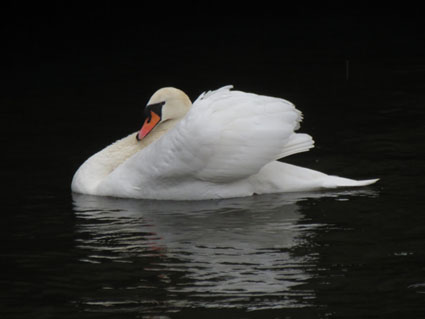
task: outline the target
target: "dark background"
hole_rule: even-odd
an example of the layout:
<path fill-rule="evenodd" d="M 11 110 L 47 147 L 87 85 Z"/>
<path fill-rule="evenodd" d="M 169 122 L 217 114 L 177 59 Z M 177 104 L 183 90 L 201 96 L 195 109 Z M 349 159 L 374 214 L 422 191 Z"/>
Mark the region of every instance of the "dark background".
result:
<path fill-rule="evenodd" d="M 316 141 L 315 149 L 287 160 L 300 165 L 351 178 L 382 178 L 376 186 L 377 199 L 359 199 L 354 195 L 346 203 L 346 215 L 341 214 L 341 203 L 332 199 L 305 203 L 302 212 L 314 222 L 330 226 L 321 231 L 309 249 L 327 258 L 317 268 L 319 274 L 329 268 L 326 278 L 338 287 L 325 288 L 322 302 L 338 317 L 352 318 L 351 307 L 360 307 L 362 315 L 373 313 L 377 316 L 399 318 L 401 314 L 423 315 L 423 232 L 424 150 L 425 30 L 420 8 L 394 5 L 376 6 L 347 5 L 341 2 L 339 6 L 279 3 L 279 8 L 265 3 L 245 3 L 233 8 L 228 4 L 205 2 L 182 7 L 178 4 L 150 3 L 131 5 L 105 3 L 101 4 L 27 4 L 16 2 L 0 4 L 2 56 L 0 62 L 1 141 L 3 148 L 1 178 L 6 190 L 3 194 L 2 262 L 9 266 L 0 280 L 4 288 L 5 310 L 17 313 L 24 303 L 29 314 L 38 308 L 41 318 L 51 310 L 74 309 L 68 288 L 96 295 L 97 290 L 74 282 L 61 286 L 65 264 L 81 264 L 75 255 L 75 225 L 81 224 L 72 205 L 70 184 L 73 174 L 80 164 L 92 154 L 117 139 L 140 128 L 142 108 L 156 89 L 166 86 L 175 86 L 185 91 L 193 101 L 203 91 L 230 84 L 241 90 L 285 98 L 295 103 L 305 116 L 301 131 L 312 135 Z M 348 278 L 332 279 L 334 274 L 348 268 Z M 81 272 L 91 280 L 101 280 L 83 267 Z M 388 253 L 394 251 L 399 255 L 407 251 L 406 261 Z M 312 289 L 323 293 L 323 287 L 313 285 Z M 346 251 L 356 253 L 344 260 Z M 375 306 L 385 304 L 387 313 Z M 44 284 L 52 289 L 39 289 Z"/>
<path fill-rule="evenodd" d="M 48 4 L 2 3 L 1 24 L 2 57 L 1 66 L 2 143 L 7 145 L 7 165 L 33 170 L 33 165 L 61 165 L 66 179 L 70 179 L 77 166 L 90 154 L 111 141 L 139 128 L 141 109 L 154 91 L 163 86 L 173 86 L 183 89 L 193 100 L 203 91 L 230 84 L 242 90 L 283 97 L 295 103 L 307 116 L 303 128 L 306 132 L 315 133 L 311 120 L 323 112 L 331 116 L 340 116 L 341 109 L 331 109 L 326 101 L 355 99 L 359 87 L 375 88 L 378 99 L 380 86 L 385 86 L 388 64 L 406 70 L 419 61 L 423 61 L 425 46 L 423 22 L 416 7 L 402 8 L 395 6 L 327 6 L 306 4 L 278 6 L 246 4 L 233 7 L 218 3 L 191 4 L 184 7 L 174 4 L 159 4 L 119 5 L 106 2 L 102 4 Z M 88 143 L 77 154 L 69 147 L 82 139 Z"/>

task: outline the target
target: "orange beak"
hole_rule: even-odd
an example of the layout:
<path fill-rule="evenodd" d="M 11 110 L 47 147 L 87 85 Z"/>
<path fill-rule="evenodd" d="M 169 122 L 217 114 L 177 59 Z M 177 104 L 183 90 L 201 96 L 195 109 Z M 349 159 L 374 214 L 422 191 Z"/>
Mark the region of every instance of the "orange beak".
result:
<path fill-rule="evenodd" d="M 142 139 L 150 133 L 153 129 L 159 123 L 161 119 L 159 115 L 152 111 L 150 111 L 150 118 L 147 118 L 144 123 L 142 127 L 137 136 L 138 140 L 140 140 Z"/>

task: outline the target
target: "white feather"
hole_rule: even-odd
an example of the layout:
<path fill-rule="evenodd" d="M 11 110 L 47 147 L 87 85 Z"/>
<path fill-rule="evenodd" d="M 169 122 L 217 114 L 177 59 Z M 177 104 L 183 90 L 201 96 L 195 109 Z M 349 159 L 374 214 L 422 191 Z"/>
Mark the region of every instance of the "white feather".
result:
<path fill-rule="evenodd" d="M 115 148 L 136 143 L 133 135 L 111 146 L 88 160 L 76 174 L 72 185 L 74 191 L 99 195 L 140 198 L 163 199 L 202 199 L 228 197 L 247 196 L 257 193 L 265 193 L 299 191 L 344 186 L 358 186 L 370 184 L 377 180 L 357 181 L 331 176 L 315 171 L 277 162 L 277 159 L 308 150 L 315 145 L 310 135 L 293 132 L 298 129 L 303 116 L 293 104 L 283 99 L 231 90 L 232 86 L 227 86 L 201 94 L 184 117 L 161 137 L 156 137 L 152 143 L 140 150 L 129 151 L 126 160 L 107 166 L 115 168 L 103 176 L 93 177 L 90 171 L 103 171 L 96 167 L 105 161 L 106 154 L 112 154 L 110 148 Z"/>

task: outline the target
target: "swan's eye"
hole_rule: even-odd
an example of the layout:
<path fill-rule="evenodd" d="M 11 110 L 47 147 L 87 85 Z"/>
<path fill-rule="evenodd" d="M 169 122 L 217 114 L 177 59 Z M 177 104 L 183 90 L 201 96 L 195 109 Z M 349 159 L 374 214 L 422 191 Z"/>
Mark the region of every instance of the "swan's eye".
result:
<path fill-rule="evenodd" d="M 167 102 L 163 101 L 158 103 L 147 105 L 146 108 L 147 110 L 152 111 L 159 115 L 161 115 L 163 105 Z"/>
<path fill-rule="evenodd" d="M 152 113 L 150 112 L 153 112 L 159 116 L 160 118 L 162 114 L 162 107 L 165 103 L 165 101 L 162 102 L 157 103 L 146 105 L 146 106 L 143 112 L 144 121 L 145 120 L 147 120 L 147 123 L 150 123 L 152 119 Z"/>
<path fill-rule="evenodd" d="M 153 112 L 159 116 L 160 118 L 162 114 L 162 109 L 163 105 L 167 102 L 163 101 L 161 102 L 147 105 L 144 110 L 144 118 L 147 119 L 147 123 L 151 123 L 150 122 L 152 118 L 151 112 Z"/>

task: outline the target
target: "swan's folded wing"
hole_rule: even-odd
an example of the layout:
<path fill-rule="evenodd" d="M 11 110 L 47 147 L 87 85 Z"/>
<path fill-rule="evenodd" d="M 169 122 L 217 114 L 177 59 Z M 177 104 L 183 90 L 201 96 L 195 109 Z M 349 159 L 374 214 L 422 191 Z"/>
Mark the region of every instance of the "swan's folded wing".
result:
<path fill-rule="evenodd" d="M 202 97 L 195 102 L 194 109 L 209 110 L 209 116 L 199 122 L 210 122 L 209 126 L 216 138 L 210 140 L 209 153 L 205 165 L 197 175 L 200 179 L 216 182 L 226 182 L 244 178 L 255 174 L 266 164 L 278 158 L 285 146 L 294 134 L 294 130 L 298 128 L 301 118 L 301 114 L 292 103 L 282 99 L 242 92 L 223 89 L 207 94 L 206 98 Z"/>
<path fill-rule="evenodd" d="M 244 178 L 256 173 L 266 164 L 278 158 L 298 127 L 302 117 L 300 112 L 296 110 L 293 104 L 283 99 L 230 90 L 231 86 L 201 95 L 194 103 L 191 109 L 182 121 L 162 138 L 141 153 L 141 162 L 144 156 L 149 163 L 155 163 L 154 169 L 156 177 L 190 176 L 202 180 L 212 182 L 228 182 Z"/>
<path fill-rule="evenodd" d="M 148 185 L 150 181 L 155 180 L 156 187 L 169 187 L 174 184 L 180 188 L 186 180 L 189 184 L 198 181 L 215 183 L 232 182 L 245 178 L 257 173 L 264 165 L 279 158 L 285 151 L 285 146 L 294 139 L 294 130 L 298 128 L 302 117 L 300 112 L 296 110 L 293 104 L 283 99 L 230 90 L 231 87 L 225 87 L 218 90 L 202 94 L 194 103 L 187 115 L 172 129 L 156 141 L 129 159 L 111 174 L 115 183 L 120 180 L 120 175 L 126 176 L 126 185 L 132 185 L 136 187 Z"/>

